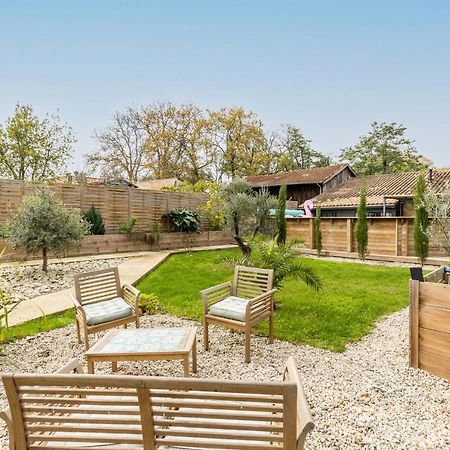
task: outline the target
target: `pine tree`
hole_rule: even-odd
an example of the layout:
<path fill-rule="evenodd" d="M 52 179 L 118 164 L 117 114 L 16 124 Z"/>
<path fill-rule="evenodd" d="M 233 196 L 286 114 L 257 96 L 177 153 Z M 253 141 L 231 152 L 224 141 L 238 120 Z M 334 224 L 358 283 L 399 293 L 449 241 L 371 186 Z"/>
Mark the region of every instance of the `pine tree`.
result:
<path fill-rule="evenodd" d="M 428 223 L 428 212 L 427 212 L 424 199 L 426 191 L 426 181 L 424 175 L 420 175 L 417 180 L 414 198 L 414 209 L 415 213 L 414 220 L 414 244 L 416 256 L 420 259 L 422 266 L 428 256 L 429 246 L 429 238 L 427 233 Z"/>
<path fill-rule="evenodd" d="M 321 223 L 321 210 L 320 206 L 317 206 L 315 211 L 314 226 L 314 233 L 315 247 L 317 251 L 317 255 L 320 256 L 321 254 L 322 248 L 322 244 Z"/>
<path fill-rule="evenodd" d="M 284 244 L 286 241 L 287 226 L 285 214 L 286 207 L 287 193 L 287 186 L 283 184 L 280 188 L 278 196 L 278 205 L 276 218 L 278 231 L 277 240 L 277 244 Z"/>
<path fill-rule="evenodd" d="M 105 226 L 103 218 L 100 212 L 96 209 L 94 205 L 92 204 L 91 208 L 83 214 L 83 219 L 91 225 L 90 233 L 94 235 L 105 235 Z"/>
<path fill-rule="evenodd" d="M 357 248 L 360 259 L 364 260 L 367 254 L 368 238 L 368 229 L 367 216 L 366 199 L 367 195 L 366 188 L 365 184 L 362 184 L 360 192 L 360 202 L 357 210 L 356 233 Z"/>

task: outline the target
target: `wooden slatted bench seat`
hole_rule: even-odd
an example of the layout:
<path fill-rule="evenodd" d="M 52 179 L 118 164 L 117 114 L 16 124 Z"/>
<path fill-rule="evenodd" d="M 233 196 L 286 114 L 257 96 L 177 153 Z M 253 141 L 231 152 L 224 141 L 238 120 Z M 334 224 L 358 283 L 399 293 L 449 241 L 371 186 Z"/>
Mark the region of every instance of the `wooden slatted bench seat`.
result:
<path fill-rule="evenodd" d="M 282 382 L 240 382 L 218 380 L 132 376 L 69 374 L 65 373 L 47 374 L 3 374 L 2 378 L 10 407 L 0 415 L 8 424 L 11 450 L 91 450 L 216 449 L 257 450 L 276 448 L 287 450 L 303 450 L 306 436 L 314 426 L 294 359 L 288 358 Z M 74 360 L 66 369 L 80 366 Z"/>

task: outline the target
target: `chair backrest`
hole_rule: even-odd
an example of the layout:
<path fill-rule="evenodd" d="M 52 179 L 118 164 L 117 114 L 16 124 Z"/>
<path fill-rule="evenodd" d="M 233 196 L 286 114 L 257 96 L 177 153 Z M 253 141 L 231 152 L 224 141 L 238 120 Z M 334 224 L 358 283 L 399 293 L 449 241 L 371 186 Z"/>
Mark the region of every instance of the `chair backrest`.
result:
<path fill-rule="evenodd" d="M 273 281 L 273 270 L 241 266 L 236 266 L 234 274 L 233 289 L 234 294 L 239 297 L 249 299 L 253 298 L 272 289 Z"/>
<path fill-rule="evenodd" d="M 81 448 L 88 445 L 105 450 L 116 450 L 117 443 L 129 448 L 135 445 L 145 450 L 166 446 L 198 448 L 259 449 L 274 448 L 291 450 L 296 448 L 297 432 L 297 385 L 293 382 L 241 382 L 153 377 L 78 375 L 3 374 L 2 378 L 11 409 L 15 440 L 17 450 L 30 450 L 42 447 L 55 450 L 62 445 L 72 448 Z"/>
<path fill-rule="evenodd" d="M 92 272 L 78 274 L 74 276 L 75 295 L 79 302 L 84 305 L 112 299 L 121 295 L 121 289 L 118 268 L 115 267 Z"/>

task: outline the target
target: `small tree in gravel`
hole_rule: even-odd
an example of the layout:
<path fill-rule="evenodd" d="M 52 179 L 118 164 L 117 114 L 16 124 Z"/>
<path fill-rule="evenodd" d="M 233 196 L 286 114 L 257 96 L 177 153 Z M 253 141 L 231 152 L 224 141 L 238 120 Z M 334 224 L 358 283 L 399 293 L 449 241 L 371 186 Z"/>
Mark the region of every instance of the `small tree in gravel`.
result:
<path fill-rule="evenodd" d="M 367 217 L 366 200 L 367 196 L 365 184 L 362 184 L 360 192 L 360 202 L 357 211 L 357 217 L 355 233 L 356 233 L 357 248 L 360 259 L 364 260 L 367 254 L 368 238 L 368 228 Z"/>
<path fill-rule="evenodd" d="M 16 212 L 12 216 L 8 224 L 9 238 L 13 248 L 24 248 L 28 254 L 35 254 L 42 252 L 43 261 L 42 270 L 47 272 L 48 258 L 49 252 L 61 253 L 70 246 L 79 243 L 84 235 L 88 233 L 89 226 L 81 217 L 79 213 L 66 209 L 62 202 L 58 201 L 49 189 L 41 189 L 34 194 L 24 197 Z"/>
<path fill-rule="evenodd" d="M 286 242 L 287 226 L 285 214 L 286 214 L 287 187 L 284 183 L 280 188 L 278 195 L 278 204 L 276 216 L 277 226 L 278 230 L 277 239 L 277 244 L 283 244 Z"/>
<path fill-rule="evenodd" d="M 433 243 L 445 252 L 450 259 L 450 185 L 448 185 L 446 189 L 442 194 L 438 194 L 432 191 L 425 192 L 424 203 L 431 221 L 426 231 L 428 236 Z"/>
<path fill-rule="evenodd" d="M 321 210 L 320 206 L 317 206 L 315 211 L 314 226 L 314 234 L 315 246 L 317 253 L 318 256 L 322 255 L 321 254 L 322 248 L 322 244 L 321 223 Z"/>
<path fill-rule="evenodd" d="M 427 210 L 425 204 L 426 182 L 424 175 L 420 175 L 417 180 L 414 196 L 414 244 L 416 256 L 420 259 L 422 266 L 428 256 L 429 248 L 429 238 L 427 233 L 428 223 L 429 222 Z"/>

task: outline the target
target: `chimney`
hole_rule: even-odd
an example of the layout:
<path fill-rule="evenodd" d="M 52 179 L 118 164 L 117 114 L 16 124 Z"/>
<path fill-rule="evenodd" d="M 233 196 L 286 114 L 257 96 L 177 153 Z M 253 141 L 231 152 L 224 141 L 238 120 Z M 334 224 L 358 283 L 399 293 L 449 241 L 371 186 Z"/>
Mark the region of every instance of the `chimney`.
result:
<path fill-rule="evenodd" d="M 433 169 L 434 168 L 430 167 L 428 169 L 428 181 L 429 185 L 432 185 L 433 179 Z"/>

